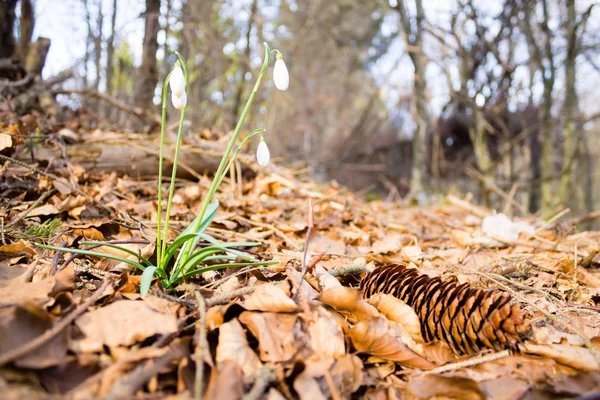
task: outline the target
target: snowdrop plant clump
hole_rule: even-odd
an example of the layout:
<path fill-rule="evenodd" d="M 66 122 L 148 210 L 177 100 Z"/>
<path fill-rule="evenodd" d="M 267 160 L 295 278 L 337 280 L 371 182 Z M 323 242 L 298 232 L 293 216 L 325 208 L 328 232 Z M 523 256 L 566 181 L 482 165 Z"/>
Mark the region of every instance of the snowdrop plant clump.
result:
<path fill-rule="evenodd" d="M 255 242 L 233 242 L 221 243 L 205 232 L 218 210 L 219 201 L 213 201 L 213 197 L 243 146 L 256 135 L 261 135 L 256 155 L 258 164 L 263 167 L 270 163 L 270 152 L 262 134 L 264 129 L 257 129 L 247 134 L 238 147 L 234 149 L 242 128 L 271 60 L 271 53 L 277 54 L 273 74 L 274 83 L 277 89 L 286 90 L 289 85 L 289 75 L 281 54 L 278 50 L 271 50 L 267 43 L 264 43 L 265 57 L 255 84 L 228 143 L 210 186 L 204 197 L 200 211 L 193 221 L 172 243 L 168 244 L 169 222 L 173 197 L 185 111 L 187 104 L 187 91 L 188 75 L 185 58 L 177 52 L 177 61 L 173 69 L 165 79 L 162 91 L 162 111 L 160 140 L 158 181 L 156 259 L 154 263 L 131 250 L 117 245 L 100 242 L 81 242 L 85 245 L 113 247 L 131 255 L 133 259 L 87 249 L 71 249 L 52 246 L 38 245 L 42 247 L 59 251 L 84 254 L 123 261 L 143 271 L 140 286 L 141 295 L 146 295 L 153 279 L 156 275 L 164 287 L 169 288 L 187 278 L 207 271 L 225 268 L 273 264 L 269 262 L 262 262 L 235 248 L 256 246 L 260 244 Z M 163 222 L 162 189 L 164 149 L 168 89 L 171 88 L 171 102 L 180 113 L 179 125 L 173 160 L 173 164 L 165 215 Z M 200 240 L 204 240 L 208 245 L 197 249 Z"/>

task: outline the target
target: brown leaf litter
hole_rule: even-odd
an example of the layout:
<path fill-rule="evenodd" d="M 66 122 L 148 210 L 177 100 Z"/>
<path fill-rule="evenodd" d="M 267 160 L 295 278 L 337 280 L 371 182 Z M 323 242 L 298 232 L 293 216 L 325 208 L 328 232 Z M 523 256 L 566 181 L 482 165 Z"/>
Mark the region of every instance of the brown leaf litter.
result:
<path fill-rule="evenodd" d="M 156 224 L 155 181 L 101 174 L 92 176 L 72 165 L 40 175 L 40 168 L 7 162 L 2 167 L 1 188 L 8 195 L 0 211 L 3 222 L 0 255 L 0 390 L 4 398 L 206 398 L 300 399 L 387 398 L 525 399 L 574 398 L 600 391 L 600 275 L 600 231 L 559 231 L 532 216 L 525 220 L 537 230 L 511 241 L 482 232 L 482 219 L 493 212 L 452 196 L 426 210 L 382 201 L 365 202 L 337 185 L 317 183 L 279 166 L 251 170 L 244 182 L 226 182 L 218 196 L 222 208 L 207 232 L 221 240 L 259 241 L 264 245 L 250 250 L 262 259 L 281 261 L 268 267 L 227 270 L 198 277 L 167 293 L 155 285 L 144 300 L 138 295 L 139 273 L 111 260 L 39 250 L 36 241 L 76 248 L 82 240 L 96 239 L 120 243 L 146 256 L 153 255 Z M 172 238 L 193 218 L 210 181 L 204 177 L 197 182 L 180 180 L 173 209 Z M 401 263 L 410 280 L 374 278 L 361 284 L 377 266 Z M 302 281 L 303 253 L 308 228 L 307 205 L 311 199 L 315 232 L 307 247 L 309 270 Z M 43 222 L 59 217 L 60 228 L 43 230 Z M 515 336 L 526 325 L 531 334 Z M 115 250 L 105 247 L 94 250 L 110 252 Z"/>

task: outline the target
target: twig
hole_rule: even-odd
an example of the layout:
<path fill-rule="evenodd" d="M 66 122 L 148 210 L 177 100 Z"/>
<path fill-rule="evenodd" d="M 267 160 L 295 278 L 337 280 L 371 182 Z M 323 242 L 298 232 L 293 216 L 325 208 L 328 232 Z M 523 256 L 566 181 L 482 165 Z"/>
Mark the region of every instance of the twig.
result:
<path fill-rule="evenodd" d="M 308 228 L 304 248 L 302 260 L 302 274 L 300 279 L 297 285 L 297 291 L 293 299 L 295 300 L 300 290 L 301 285 L 305 278 L 306 273 L 308 269 L 307 266 L 306 261 L 308 250 L 314 227 L 314 213 L 312 203 L 312 199 L 309 199 L 308 206 Z"/>
<path fill-rule="evenodd" d="M 195 353 L 196 374 L 195 375 L 194 395 L 196 400 L 201 400 L 203 395 L 204 371 L 204 354 L 206 354 L 207 347 L 206 336 L 206 307 L 205 300 L 198 289 L 195 293 L 196 300 L 198 305 L 198 311 L 199 317 L 196 323 L 196 343 L 197 345 Z"/>
<path fill-rule="evenodd" d="M 95 90 L 87 89 L 68 90 L 64 89 L 51 91 L 54 94 L 63 94 L 67 95 L 74 94 L 85 95 L 95 97 L 106 102 L 115 107 L 125 112 L 130 113 L 140 118 L 148 120 L 160 126 L 161 121 L 159 116 L 155 114 L 138 107 L 131 106 L 113 97 Z"/>
<path fill-rule="evenodd" d="M 341 397 L 334 383 L 330 373 L 329 370 L 325 370 L 324 375 L 325 379 L 331 394 L 331 399 L 334 400 L 341 400 Z"/>
<path fill-rule="evenodd" d="M 446 365 L 427 371 L 423 373 L 424 375 L 431 374 L 439 374 L 443 373 L 457 370 L 461 368 L 469 367 L 496 360 L 510 356 L 511 352 L 508 350 L 503 350 L 503 351 L 487 355 L 480 357 L 474 357 L 467 360 Z"/>
<path fill-rule="evenodd" d="M 348 275 L 352 275 L 371 272 L 371 270 L 364 265 L 356 264 L 350 264 L 352 265 L 341 266 L 334 269 L 328 271 L 328 273 L 334 277 L 340 277 Z"/>
<path fill-rule="evenodd" d="M 586 268 L 589 267 L 593 260 L 600 251 L 600 249 L 596 249 L 591 251 L 590 252 L 579 264 L 582 268 Z"/>
<path fill-rule="evenodd" d="M 258 371 L 255 382 L 253 386 L 249 392 L 241 399 L 246 400 L 256 400 L 260 399 L 270 383 L 276 380 L 276 377 L 273 371 L 270 367 L 265 366 Z"/>
<path fill-rule="evenodd" d="M 241 296 L 252 293 L 256 288 L 256 286 L 252 286 L 250 287 L 243 287 L 239 289 L 232 291 L 228 293 L 223 293 L 219 295 L 214 296 L 206 300 L 206 306 L 211 307 L 215 305 L 222 304 L 226 303 L 233 298 Z"/>
<path fill-rule="evenodd" d="M 6 229 L 10 228 L 15 225 L 26 217 L 32 210 L 36 208 L 49 197 L 55 193 L 56 189 L 52 188 L 41 195 L 38 199 L 33 202 L 29 208 L 20 214 L 12 221 L 5 226 Z"/>
<path fill-rule="evenodd" d="M 472 273 L 483 276 L 499 285 L 510 293 L 516 298 L 532 307 L 552 321 L 561 326 L 566 331 L 570 331 L 577 335 L 583 341 L 585 345 L 594 357 L 599 364 L 600 362 L 600 356 L 595 349 L 589 338 L 583 334 L 580 330 L 571 325 L 562 322 L 554 315 L 543 309 L 524 296 L 523 296 L 508 286 L 493 278 L 487 274 L 476 271 L 472 271 Z"/>
<path fill-rule="evenodd" d="M 56 274 L 58 267 L 58 263 L 60 255 L 61 252 L 57 251 L 56 251 L 52 258 L 52 263 L 49 276 L 53 276 Z M 64 247 L 66 246 L 68 242 L 66 241 L 62 241 L 59 247 L 63 248 Z"/>
<path fill-rule="evenodd" d="M 172 343 L 169 347 L 169 351 L 159 358 L 155 360 L 139 364 L 133 371 L 119 378 L 117 382 L 113 384 L 109 391 L 102 399 L 110 400 L 115 399 L 131 398 L 148 380 L 165 370 L 175 361 L 179 360 L 184 357 L 186 357 L 186 353 L 181 344 L 177 343 Z"/>
<path fill-rule="evenodd" d="M 7 352 L 0 356 L 0 367 L 38 348 L 49 341 L 57 335 L 90 307 L 101 297 L 112 282 L 112 278 L 106 278 L 100 287 L 100 288 L 83 303 L 79 306 L 70 314 L 64 318 L 52 328 L 48 330 L 38 337 L 22 346 Z"/>
<path fill-rule="evenodd" d="M 216 295 L 209 299 L 206 299 L 206 307 L 211 307 L 220 304 L 224 304 L 233 298 L 241 296 L 252 293 L 256 289 L 255 285 L 250 287 L 243 287 L 239 289 L 226 293 Z M 161 291 L 155 288 L 151 288 L 151 292 L 152 294 L 170 301 L 190 307 L 197 307 L 197 300 L 192 300 L 182 299 L 172 296 Z"/>
<path fill-rule="evenodd" d="M 46 177 L 55 181 L 60 182 L 60 184 L 65 185 L 78 194 L 82 195 L 96 205 L 109 213 L 112 213 L 112 210 L 80 189 L 71 184 L 67 179 L 61 178 L 56 175 L 46 172 L 40 170 L 22 161 L 0 154 L 0 159 L 11 162 L 24 167 L 38 174 Z"/>
<path fill-rule="evenodd" d="M 269 224 L 259 222 L 248 219 L 238 215 L 233 218 L 239 222 L 244 222 L 256 226 L 265 228 L 271 231 L 288 243 L 292 248 L 298 248 L 298 243 L 294 240 L 289 237 L 279 229 Z"/>

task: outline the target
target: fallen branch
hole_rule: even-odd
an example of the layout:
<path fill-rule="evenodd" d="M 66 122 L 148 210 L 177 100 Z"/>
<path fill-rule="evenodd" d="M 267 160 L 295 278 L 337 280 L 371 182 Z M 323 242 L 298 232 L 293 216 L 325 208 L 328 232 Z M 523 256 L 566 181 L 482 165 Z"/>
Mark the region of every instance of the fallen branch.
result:
<path fill-rule="evenodd" d="M 160 125 L 161 121 L 159 116 L 140 107 L 132 106 L 109 95 L 92 89 L 73 89 L 69 90 L 65 89 L 61 89 L 52 91 L 53 94 L 61 94 L 70 95 L 75 94 L 93 97 L 97 98 L 123 111 L 134 115 L 141 119 L 145 119 L 157 125 Z"/>

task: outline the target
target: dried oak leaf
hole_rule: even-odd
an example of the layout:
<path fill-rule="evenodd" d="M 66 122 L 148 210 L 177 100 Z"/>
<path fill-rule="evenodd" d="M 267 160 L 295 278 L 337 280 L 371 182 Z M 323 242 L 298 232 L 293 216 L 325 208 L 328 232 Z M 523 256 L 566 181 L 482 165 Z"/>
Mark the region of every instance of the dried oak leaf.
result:
<path fill-rule="evenodd" d="M 219 327 L 219 343 L 216 350 L 216 359 L 219 367 L 225 361 L 232 361 L 239 365 L 243 372 L 245 382 L 249 383 L 254 380 L 257 370 L 262 364 L 258 357 L 248 344 L 244 331 L 238 320 L 233 320 L 224 324 Z"/>
<path fill-rule="evenodd" d="M 297 312 L 300 308 L 289 296 L 289 292 L 284 290 L 280 286 L 276 286 L 268 284 L 262 284 L 256 288 L 256 289 L 242 304 L 243 307 L 248 310 L 278 312 Z"/>
<path fill-rule="evenodd" d="M 294 334 L 297 318 L 297 314 L 252 312 L 246 311 L 239 316 L 239 320 L 247 327 L 258 340 L 260 355 L 260 359 L 264 362 L 282 362 L 290 360 L 297 353 L 296 342 Z"/>
<path fill-rule="evenodd" d="M 387 360 L 397 362 L 406 366 L 423 369 L 430 369 L 436 366 L 413 351 L 397 336 L 397 332 L 385 317 L 377 317 L 364 321 L 360 321 L 353 326 L 349 327 L 347 333 L 356 349 L 360 352 L 366 353 Z"/>
<path fill-rule="evenodd" d="M 169 334 L 177 331 L 177 317 L 173 314 L 165 314 L 157 311 L 142 302 L 124 300 L 115 302 L 87 313 L 78 318 L 75 323 L 85 336 L 81 339 L 72 341 L 70 347 L 74 352 L 101 352 L 104 345 L 110 348 L 118 346 L 128 346 L 157 334 Z"/>

